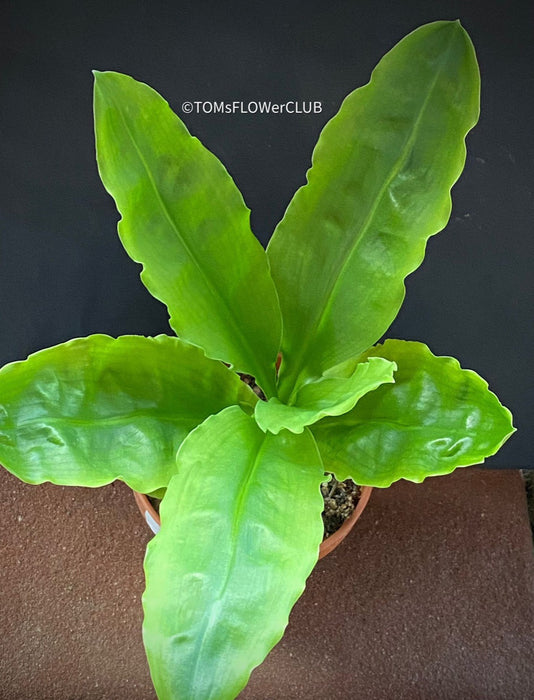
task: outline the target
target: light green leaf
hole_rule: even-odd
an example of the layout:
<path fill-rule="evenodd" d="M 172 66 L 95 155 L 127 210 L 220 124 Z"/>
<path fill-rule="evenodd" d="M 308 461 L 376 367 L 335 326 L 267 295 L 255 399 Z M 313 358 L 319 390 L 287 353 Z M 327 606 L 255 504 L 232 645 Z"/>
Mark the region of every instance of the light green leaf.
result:
<path fill-rule="evenodd" d="M 423 343 L 389 340 L 370 350 L 364 356 L 380 356 L 398 364 L 394 385 L 384 385 L 362 398 L 351 412 L 337 418 L 326 418 L 312 428 L 327 470 L 333 472 L 340 481 L 351 477 L 357 484 L 384 487 L 401 478 L 420 483 L 428 476 L 448 474 L 456 468 L 479 463 L 496 452 L 514 431 L 510 413 L 489 389 L 487 383 L 473 371 L 462 369 L 455 358 L 434 356 Z"/>
<path fill-rule="evenodd" d="M 294 404 L 288 405 L 282 403 L 275 397 L 266 402 L 258 401 L 255 408 L 255 418 L 262 430 L 271 432 L 276 434 L 285 428 L 296 434 L 302 433 L 305 426 L 313 424 L 325 416 L 338 416 L 352 409 L 359 399 L 385 382 L 394 382 L 393 374 L 396 368 L 395 363 L 373 356 L 366 361 L 357 363 L 349 377 L 334 375 L 330 372 L 317 381 L 304 384 L 297 391 Z"/>
<path fill-rule="evenodd" d="M 462 171 L 466 155 L 464 139 L 479 115 L 479 74 L 474 49 L 464 29 L 456 22 L 438 22 L 421 27 L 406 37 L 383 58 L 373 72 L 371 82 L 347 96 L 338 114 L 326 125 L 315 148 L 307 184 L 296 192 L 268 247 L 272 272 L 280 296 L 284 328 L 279 398 L 284 401 L 303 382 L 322 375 L 325 370 L 365 351 L 383 335 L 397 314 L 405 295 L 404 278 L 419 266 L 423 258 L 427 239 L 445 226 L 451 211 L 450 189 Z"/>
<path fill-rule="evenodd" d="M 226 700 L 235 697 L 246 683 L 252 669 L 259 664 L 282 635 L 291 608 L 304 589 L 306 579 L 317 559 L 323 531 L 321 512 L 324 506 L 319 487 L 325 478 L 320 458 L 310 432 L 297 436 L 285 431 L 279 435 L 266 434 L 236 406 L 209 418 L 186 438 L 177 455 L 178 473 L 171 481 L 161 506 L 161 530 L 149 544 L 145 564 L 147 584 L 143 600 L 145 615 L 143 634 L 153 681 L 160 700 Z"/>
<path fill-rule="evenodd" d="M 137 491 L 150 492 L 166 485 L 174 472 L 176 450 L 189 432 L 207 417 L 232 404 L 254 405 L 256 398 L 252 391 L 221 363 L 207 359 L 199 349 L 167 336 L 152 338 L 125 336 L 116 339 L 103 335 L 92 335 L 40 351 L 23 361 L 9 364 L 0 369 L 0 462 L 23 481 L 34 484 L 46 481 L 64 485 L 99 486 L 120 478 Z"/>
<path fill-rule="evenodd" d="M 266 394 L 274 394 L 275 362 L 280 344 L 281 322 L 277 295 L 269 272 L 266 254 L 251 232 L 249 212 L 236 185 L 220 161 L 192 136 L 160 95 L 148 86 L 122 74 L 111 72 L 95 72 L 95 122 L 98 166 L 103 183 L 113 197 L 122 216 L 119 226 L 120 238 L 130 257 L 144 266 L 140 277 L 152 295 L 166 304 L 170 314 L 170 324 L 180 338 L 203 348 L 208 356 L 230 363 L 235 370 L 253 375 Z"/>

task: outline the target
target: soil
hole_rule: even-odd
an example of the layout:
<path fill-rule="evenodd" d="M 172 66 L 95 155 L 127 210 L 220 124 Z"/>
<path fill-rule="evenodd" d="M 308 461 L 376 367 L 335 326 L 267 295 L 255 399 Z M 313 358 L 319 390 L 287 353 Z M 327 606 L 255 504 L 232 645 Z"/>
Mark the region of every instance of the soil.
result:
<path fill-rule="evenodd" d="M 268 401 L 262 389 L 257 385 L 253 376 L 246 374 L 242 373 L 238 373 L 241 380 L 248 385 L 261 400 Z"/>
<path fill-rule="evenodd" d="M 322 514 L 324 529 L 324 539 L 326 539 L 340 528 L 344 522 L 353 512 L 360 498 L 361 488 L 349 479 L 340 483 L 333 475 L 330 481 L 322 484 L 321 489 L 324 501 L 324 510 Z"/>

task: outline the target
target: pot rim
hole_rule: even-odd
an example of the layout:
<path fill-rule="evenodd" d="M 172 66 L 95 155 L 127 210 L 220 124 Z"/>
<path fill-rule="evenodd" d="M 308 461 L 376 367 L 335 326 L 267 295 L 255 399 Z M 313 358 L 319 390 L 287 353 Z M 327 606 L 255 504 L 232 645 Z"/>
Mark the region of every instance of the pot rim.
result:
<path fill-rule="evenodd" d="M 374 487 L 366 486 L 361 486 L 360 498 L 353 512 L 344 522 L 340 528 L 321 543 L 319 551 L 319 560 L 326 556 L 339 546 L 352 529 L 366 507 Z M 154 534 L 158 533 L 161 523 L 159 515 L 146 495 L 133 490 L 134 497 L 140 512 L 147 524 Z"/>

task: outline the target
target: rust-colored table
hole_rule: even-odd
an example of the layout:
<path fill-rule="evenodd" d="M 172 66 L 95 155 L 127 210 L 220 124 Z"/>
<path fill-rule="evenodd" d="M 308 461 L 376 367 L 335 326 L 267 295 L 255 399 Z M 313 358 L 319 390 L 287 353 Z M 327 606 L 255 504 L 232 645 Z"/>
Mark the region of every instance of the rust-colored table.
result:
<path fill-rule="evenodd" d="M 327 698 L 370 700 L 525 700 L 534 697 L 534 561 L 522 479 L 518 472 L 467 469 L 417 485 L 404 483 L 374 493 L 368 507 L 352 534 L 338 550 L 319 563 L 309 580 L 306 592 L 293 611 L 285 637 L 253 675 L 241 698 L 248 700 L 323 700 Z M 24 486 L 2 470 L 0 481 L 5 506 L 1 539 L 0 600 L 0 700 L 150 700 L 154 699 L 141 642 L 142 559 L 149 534 L 126 487 L 118 483 L 99 490 Z"/>

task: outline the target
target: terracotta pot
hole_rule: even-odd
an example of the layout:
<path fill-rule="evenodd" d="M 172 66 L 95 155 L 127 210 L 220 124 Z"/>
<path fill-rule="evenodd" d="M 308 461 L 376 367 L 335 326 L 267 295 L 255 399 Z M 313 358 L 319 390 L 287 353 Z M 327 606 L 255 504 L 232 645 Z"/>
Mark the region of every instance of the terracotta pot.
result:
<path fill-rule="evenodd" d="M 362 486 L 361 491 L 360 498 L 354 511 L 347 519 L 340 528 L 320 544 L 319 559 L 321 559 L 332 551 L 341 543 L 351 530 L 365 508 L 372 492 L 372 487 L 366 486 Z M 157 533 L 160 528 L 160 520 L 159 515 L 146 495 L 134 491 L 134 496 L 139 509 L 149 527 L 153 533 Z"/>

